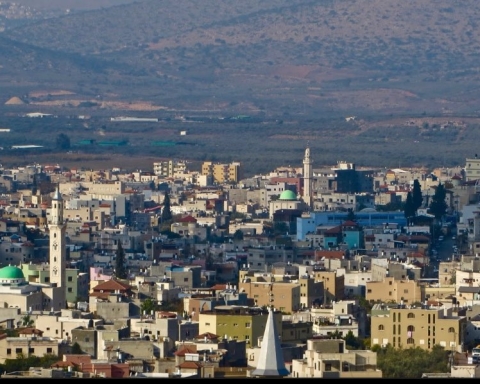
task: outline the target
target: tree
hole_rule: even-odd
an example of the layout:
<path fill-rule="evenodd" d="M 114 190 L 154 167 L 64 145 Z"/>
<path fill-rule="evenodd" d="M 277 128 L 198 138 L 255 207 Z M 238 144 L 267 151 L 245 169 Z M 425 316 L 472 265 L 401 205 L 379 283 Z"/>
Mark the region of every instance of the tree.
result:
<path fill-rule="evenodd" d="M 412 222 L 416 212 L 415 206 L 413 201 L 413 197 L 411 192 L 408 192 L 406 202 L 404 207 L 404 211 L 405 217 L 407 220 L 407 225 L 410 225 Z"/>
<path fill-rule="evenodd" d="M 80 346 L 76 341 L 72 346 L 71 351 L 72 354 L 83 354 L 83 352 Z"/>
<path fill-rule="evenodd" d="M 115 276 L 119 279 L 126 279 L 127 277 L 127 272 L 125 266 L 125 253 L 121 244 L 121 241 L 118 241 L 117 246 L 116 254 L 115 267 Z"/>
<path fill-rule="evenodd" d="M 441 222 L 441 220 L 446 212 L 448 206 L 447 205 L 445 200 L 446 196 L 446 191 L 444 187 L 440 182 L 435 191 L 435 193 L 430 204 L 430 212 L 434 215 L 437 222 Z"/>
<path fill-rule="evenodd" d="M 31 318 L 29 314 L 27 314 L 21 318 L 22 322 L 22 326 L 26 327 L 30 327 L 34 325 L 34 320 L 32 319 Z"/>
<path fill-rule="evenodd" d="M 414 209 L 415 214 L 422 205 L 423 203 L 423 198 L 420 184 L 417 178 L 414 181 L 412 193 L 412 201 Z"/>
<path fill-rule="evenodd" d="M 66 135 L 67 134 L 61 133 L 56 137 L 56 147 L 57 149 L 66 150 L 70 149 L 70 138 Z"/>
<path fill-rule="evenodd" d="M 233 235 L 233 240 L 236 241 L 240 241 L 244 239 L 244 234 L 242 230 L 238 229 L 238 231 L 237 229 Z"/>
<path fill-rule="evenodd" d="M 140 307 L 142 315 L 143 314 L 150 314 L 153 312 L 151 311 L 156 311 L 157 307 L 155 301 L 150 298 L 147 298 L 142 302 Z"/>
<path fill-rule="evenodd" d="M 171 221 L 173 217 L 172 213 L 171 208 L 170 198 L 168 192 L 166 192 L 164 197 L 163 206 L 161 214 L 161 222 L 162 224 L 167 223 Z"/>
<path fill-rule="evenodd" d="M 346 347 L 349 349 L 357 350 L 362 349 L 364 349 L 364 344 L 362 340 L 354 335 L 352 331 L 349 331 L 343 339 L 345 340 Z"/>
<path fill-rule="evenodd" d="M 430 351 L 419 348 L 421 347 L 411 348 L 394 348 L 390 344 L 383 348 L 378 345 L 372 346 L 372 351 L 377 352 L 377 365 L 383 374 L 383 378 L 397 378 L 414 379 L 421 378 L 423 373 L 427 372 L 434 373 L 442 373 L 449 372 L 448 361 L 449 352 L 439 345 L 435 345 Z"/>

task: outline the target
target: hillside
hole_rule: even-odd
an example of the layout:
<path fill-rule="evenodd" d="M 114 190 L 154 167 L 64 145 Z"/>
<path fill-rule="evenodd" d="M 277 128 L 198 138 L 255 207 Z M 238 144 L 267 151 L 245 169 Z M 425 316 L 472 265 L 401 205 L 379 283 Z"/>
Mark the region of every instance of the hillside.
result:
<path fill-rule="evenodd" d="M 373 113 L 444 112 L 470 113 L 475 110 L 479 95 L 478 53 L 480 49 L 480 36 L 475 32 L 480 14 L 480 4 L 472 0 L 438 0 L 434 6 L 428 0 L 295 0 L 242 0 L 145 0 L 139 2 L 66 15 L 7 30 L 3 33 L 7 38 L 53 52 L 81 55 L 85 63 L 100 58 L 103 63 L 115 63 L 121 70 L 117 77 L 91 78 L 88 73 L 69 76 L 70 86 L 52 68 L 51 83 L 54 88 L 68 88 L 76 93 L 112 93 L 123 99 L 133 97 L 187 109 L 210 109 L 214 97 L 218 107 L 245 104 L 248 112 L 263 111 L 279 114 L 287 112 L 342 111 L 354 113 L 369 110 Z M 21 77 L 33 85 L 37 84 L 33 74 L 26 73 Z M 22 57 L 17 57 L 15 67 L 25 66 Z"/>

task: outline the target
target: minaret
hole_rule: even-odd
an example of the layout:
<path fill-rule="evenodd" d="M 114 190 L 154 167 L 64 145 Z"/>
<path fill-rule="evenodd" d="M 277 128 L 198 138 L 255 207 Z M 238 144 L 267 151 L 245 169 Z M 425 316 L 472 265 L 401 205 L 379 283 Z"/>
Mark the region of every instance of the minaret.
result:
<path fill-rule="evenodd" d="M 280 341 L 276 326 L 272 309 L 269 309 L 269 312 L 262 341 L 258 362 L 256 369 L 251 372 L 251 377 L 267 377 L 278 378 L 289 375 L 289 371 L 285 367 L 284 359 Z"/>
<path fill-rule="evenodd" d="M 310 157 L 310 149 L 308 146 L 305 151 L 305 156 L 303 161 L 304 167 L 303 175 L 304 179 L 304 187 L 303 200 L 311 210 L 313 202 L 312 193 L 312 178 L 313 168 L 312 166 L 313 162 Z"/>
<path fill-rule="evenodd" d="M 50 214 L 49 233 L 49 238 L 50 252 L 49 256 L 50 272 L 50 283 L 56 283 L 57 287 L 65 287 L 66 252 L 65 235 L 66 226 L 65 226 L 63 218 L 63 200 L 57 185 L 57 187 L 53 197 Z"/>

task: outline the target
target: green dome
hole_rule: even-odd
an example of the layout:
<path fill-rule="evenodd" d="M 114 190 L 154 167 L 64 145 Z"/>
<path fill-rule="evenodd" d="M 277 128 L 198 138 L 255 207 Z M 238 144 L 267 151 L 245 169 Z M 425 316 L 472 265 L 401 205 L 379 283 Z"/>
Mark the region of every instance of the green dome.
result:
<path fill-rule="evenodd" d="M 0 271 L 0 279 L 24 279 L 24 275 L 21 269 L 17 267 L 13 266 L 6 266 L 8 267 L 1 268 Z"/>
<path fill-rule="evenodd" d="M 279 200 L 297 200 L 297 197 L 295 193 L 289 190 L 286 190 L 282 192 L 279 198 Z"/>

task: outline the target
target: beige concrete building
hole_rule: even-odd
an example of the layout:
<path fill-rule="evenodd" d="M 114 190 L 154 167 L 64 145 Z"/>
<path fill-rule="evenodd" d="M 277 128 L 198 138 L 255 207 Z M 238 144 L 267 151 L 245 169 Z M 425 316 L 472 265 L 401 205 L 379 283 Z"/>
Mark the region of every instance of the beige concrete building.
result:
<path fill-rule="evenodd" d="M 340 275 L 335 271 L 314 271 L 314 277 L 316 282 L 323 282 L 324 288 L 324 297 L 323 304 L 327 304 L 333 301 L 337 301 L 345 299 L 345 275 Z"/>
<path fill-rule="evenodd" d="M 104 324 L 103 319 L 98 319 L 80 318 L 78 311 L 63 310 L 61 313 L 57 312 L 45 314 L 32 314 L 31 316 L 35 321 L 35 327 L 43 332 L 44 336 L 56 339 L 67 340 L 71 335 L 73 329 L 80 327 L 88 328 L 89 324 L 94 327 Z"/>
<path fill-rule="evenodd" d="M 466 181 L 469 181 L 476 180 L 480 179 L 480 160 L 475 154 L 475 158 L 466 158 L 465 171 Z"/>
<path fill-rule="evenodd" d="M 211 175 L 213 176 L 213 181 L 216 183 L 234 182 L 236 183 L 243 178 L 243 168 L 240 162 L 233 162 L 229 164 L 216 164 L 212 162 L 203 162 L 201 170 L 201 174 L 206 176 Z"/>
<path fill-rule="evenodd" d="M 14 359 L 21 354 L 25 356 L 36 356 L 41 357 L 47 354 L 51 354 L 58 355 L 59 349 L 59 341 L 48 337 L 38 336 L 34 334 L 26 334 L 19 337 L 8 337 L 5 333 L 0 336 L 0 364 L 4 363 L 6 359 Z"/>
<path fill-rule="evenodd" d="M 295 280 L 287 280 L 279 281 L 275 278 L 272 282 L 260 281 L 262 277 L 258 278 L 254 276 L 249 276 L 239 280 L 239 291 L 247 293 L 248 298 L 253 299 L 257 306 L 272 305 L 282 312 L 291 313 L 302 308 L 310 308 L 314 303 L 323 299 L 323 282 L 316 282 L 311 278 L 305 277 Z M 283 278 L 279 276 L 278 279 Z"/>
<path fill-rule="evenodd" d="M 366 300 L 373 302 L 393 302 L 398 303 L 402 302 L 406 304 L 410 304 L 418 302 L 421 303 L 425 300 L 425 287 L 418 282 L 411 280 L 401 280 L 399 281 L 392 277 L 388 277 L 381 281 L 371 281 L 366 283 Z"/>
<path fill-rule="evenodd" d="M 292 312 L 300 310 L 300 285 L 290 282 L 285 282 L 275 282 L 271 283 L 263 282 L 240 283 L 240 292 L 245 292 L 248 296 L 255 301 L 255 305 L 261 307 L 265 305 L 272 305 L 282 312 Z"/>
<path fill-rule="evenodd" d="M 377 367 L 377 353 L 367 350 L 347 350 L 345 344 L 345 340 L 333 339 L 331 340 L 308 340 L 307 345 L 307 349 L 304 355 L 303 359 L 296 359 L 292 361 L 291 372 L 290 377 L 295 378 L 382 378 L 382 372 Z"/>
<path fill-rule="evenodd" d="M 383 304 L 377 304 L 372 308 L 371 317 L 371 335 L 372 345 L 379 345 L 383 346 L 390 344 L 396 348 L 419 347 L 423 349 L 431 350 L 434 345 L 439 345 L 444 347 L 448 350 L 463 351 L 464 334 L 464 330 L 466 326 L 466 316 L 459 316 L 452 308 L 441 308 L 428 306 L 416 307 L 398 306 L 390 308 Z"/>

